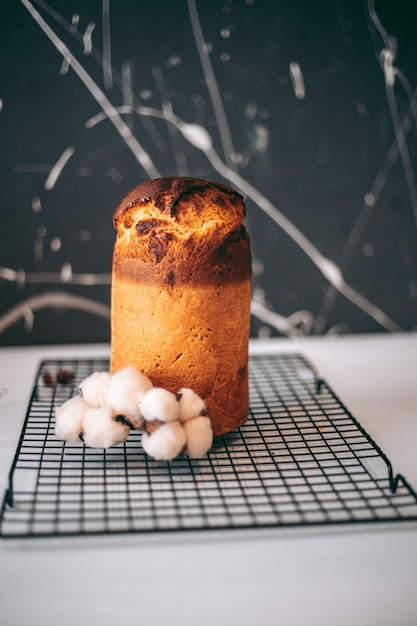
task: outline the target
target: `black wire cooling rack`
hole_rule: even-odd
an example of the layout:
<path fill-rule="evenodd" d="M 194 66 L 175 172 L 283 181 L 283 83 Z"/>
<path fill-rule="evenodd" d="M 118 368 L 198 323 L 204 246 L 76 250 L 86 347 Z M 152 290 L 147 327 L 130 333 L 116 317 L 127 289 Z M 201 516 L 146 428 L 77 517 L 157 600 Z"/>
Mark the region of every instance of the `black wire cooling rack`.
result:
<path fill-rule="evenodd" d="M 108 360 L 45 360 L 40 366 L 3 502 L 0 520 L 0 536 L 14 538 L 74 535 L 292 526 L 406 521 L 417 520 L 417 495 L 401 475 L 394 476 L 388 459 L 303 356 L 296 354 L 252 356 L 250 360 L 250 417 L 243 427 L 217 438 L 207 456 L 198 460 L 181 457 L 169 462 L 158 462 L 147 457 L 140 444 L 140 433 L 132 432 L 125 444 L 107 450 L 93 449 L 60 441 L 54 436 L 54 409 L 74 394 L 80 382 L 94 371 L 108 370 Z"/>

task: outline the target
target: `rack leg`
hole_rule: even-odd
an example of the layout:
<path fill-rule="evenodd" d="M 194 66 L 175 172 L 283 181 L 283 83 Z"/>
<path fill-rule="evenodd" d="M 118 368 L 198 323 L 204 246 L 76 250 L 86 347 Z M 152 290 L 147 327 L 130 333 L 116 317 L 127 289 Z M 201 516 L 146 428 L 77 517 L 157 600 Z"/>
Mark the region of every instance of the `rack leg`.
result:
<path fill-rule="evenodd" d="M 5 501 L 8 506 L 12 508 L 14 505 L 14 500 L 13 487 L 11 482 L 10 482 L 5 494 Z"/>

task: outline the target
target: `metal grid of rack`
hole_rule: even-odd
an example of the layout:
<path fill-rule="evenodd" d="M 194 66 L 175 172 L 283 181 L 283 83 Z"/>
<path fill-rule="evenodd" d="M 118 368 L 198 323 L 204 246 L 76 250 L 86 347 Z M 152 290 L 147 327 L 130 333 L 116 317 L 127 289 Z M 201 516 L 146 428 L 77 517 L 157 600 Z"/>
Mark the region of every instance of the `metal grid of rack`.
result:
<path fill-rule="evenodd" d="M 133 431 L 124 444 L 107 450 L 93 449 L 60 441 L 54 436 L 54 409 L 75 393 L 79 383 L 94 371 L 108 370 L 107 360 L 45 361 L 40 365 L 0 514 L 0 536 L 12 538 L 122 533 L 389 522 L 417 520 L 417 495 L 402 476 L 394 476 L 389 460 L 303 356 L 298 354 L 252 356 L 250 360 L 250 417 L 243 427 L 215 439 L 212 448 L 206 457 L 196 460 L 183 456 L 169 462 L 158 462 L 147 457 L 140 444 L 140 433 Z M 50 383 L 63 368 L 72 375 L 55 385 Z"/>

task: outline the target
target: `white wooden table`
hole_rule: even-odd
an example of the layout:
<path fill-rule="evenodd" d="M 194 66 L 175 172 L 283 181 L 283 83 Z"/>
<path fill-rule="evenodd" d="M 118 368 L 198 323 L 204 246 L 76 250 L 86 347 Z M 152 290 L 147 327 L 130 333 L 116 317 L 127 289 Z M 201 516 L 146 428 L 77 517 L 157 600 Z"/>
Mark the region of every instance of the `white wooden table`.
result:
<path fill-rule="evenodd" d="M 0 540 L 0 623 L 6 626 L 97 624 L 182 625 L 310 625 L 411 626 L 417 624 L 417 524 L 370 525 L 337 527 L 208 532 L 65 539 Z M 251 342 L 251 353 L 292 351 L 304 354 L 391 461 L 395 471 L 404 474 L 411 486 L 417 491 L 417 334 L 315 338 Z M 8 473 L 18 441 L 38 365 L 44 357 L 101 357 L 109 354 L 108 345 L 0 348 L 0 490 L 4 494 Z"/>

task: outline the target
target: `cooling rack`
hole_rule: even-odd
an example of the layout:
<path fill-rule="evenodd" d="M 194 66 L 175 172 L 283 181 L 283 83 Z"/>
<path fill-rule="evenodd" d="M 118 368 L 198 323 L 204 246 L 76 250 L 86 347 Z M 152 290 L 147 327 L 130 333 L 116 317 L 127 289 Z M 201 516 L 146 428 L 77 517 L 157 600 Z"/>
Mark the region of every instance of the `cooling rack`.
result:
<path fill-rule="evenodd" d="M 208 455 L 198 460 L 180 457 L 170 462 L 158 462 L 147 457 L 140 444 L 140 433 L 132 432 L 125 444 L 107 450 L 93 449 L 60 441 L 54 436 L 54 409 L 76 392 L 79 382 L 95 371 L 109 370 L 108 360 L 46 360 L 41 363 L 12 467 L 0 517 L 0 535 L 9 538 L 171 531 L 390 522 L 417 520 L 417 495 L 402 475 L 394 476 L 389 460 L 344 406 L 326 383 L 318 377 L 313 366 L 300 354 L 254 355 L 250 360 L 250 417 L 244 426 L 216 439 Z"/>

